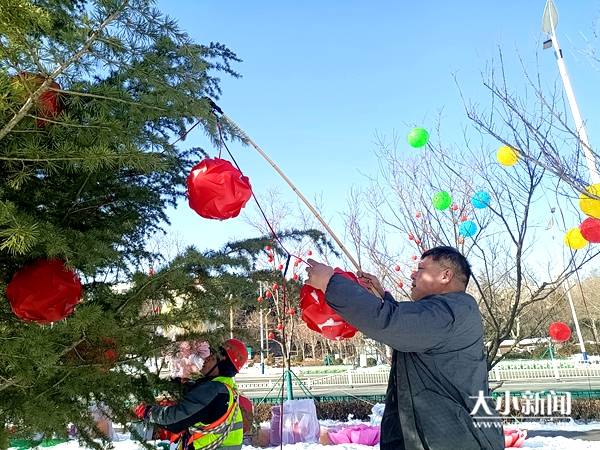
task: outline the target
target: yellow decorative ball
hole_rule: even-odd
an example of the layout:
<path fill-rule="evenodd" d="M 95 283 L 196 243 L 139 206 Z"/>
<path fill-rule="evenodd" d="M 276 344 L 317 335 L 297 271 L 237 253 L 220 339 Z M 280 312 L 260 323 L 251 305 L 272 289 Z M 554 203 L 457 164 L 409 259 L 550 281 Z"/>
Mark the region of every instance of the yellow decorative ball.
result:
<path fill-rule="evenodd" d="M 519 153 L 514 149 L 508 146 L 504 145 L 498 149 L 497 154 L 497 159 L 500 164 L 504 166 L 513 166 L 518 162 L 519 158 Z"/>
<path fill-rule="evenodd" d="M 600 219 L 600 200 L 595 199 L 588 196 L 584 194 L 580 194 L 579 200 L 579 204 L 582 211 L 583 212 L 590 217 Z M 587 187 L 586 190 L 593 195 L 600 197 L 600 184 L 595 184 Z"/>
<path fill-rule="evenodd" d="M 583 237 L 579 228 L 575 227 L 568 230 L 564 237 L 564 241 L 567 246 L 574 250 L 578 250 L 584 248 L 589 242 Z"/>

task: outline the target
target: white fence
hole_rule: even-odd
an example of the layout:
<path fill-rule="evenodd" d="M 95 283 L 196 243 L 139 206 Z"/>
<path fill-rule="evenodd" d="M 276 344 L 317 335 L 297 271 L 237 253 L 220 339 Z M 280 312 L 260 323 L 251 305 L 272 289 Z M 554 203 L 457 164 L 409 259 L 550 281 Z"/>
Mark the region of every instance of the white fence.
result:
<path fill-rule="evenodd" d="M 494 367 L 489 374 L 489 380 L 493 382 L 508 381 L 564 379 L 577 379 L 593 377 L 600 378 L 600 364 L 595 362 L 584 364 L 569 360 L 544 361 L 532 360 L 516 360 L 514 361 L 503 361 Z M 386 385 L 389 377 L 389 367 L 372 370 L 353 370 L 324 376 L 312 375 L 300 375 L 299 378 L 307 389 L 322 387 L 343 386 L 363 386 Z M 282 381 L 272 376 L 256 381 L 247 382 L 240 378 L 237 383 L 242 390 L 269 390 Z M 299 386 L 295 377 L 292 381 L 294 385 Z"/>

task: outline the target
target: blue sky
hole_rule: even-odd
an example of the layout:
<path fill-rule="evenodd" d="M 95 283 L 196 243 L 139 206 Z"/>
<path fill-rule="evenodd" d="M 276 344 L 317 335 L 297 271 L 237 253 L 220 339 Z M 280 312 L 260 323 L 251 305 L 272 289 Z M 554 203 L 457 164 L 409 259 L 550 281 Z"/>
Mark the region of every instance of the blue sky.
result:
<path fill-rule="evenodd" d="M 518 53 L 529 70 L 535 72 L 537 51 L 544 83 L 552 84 L 559 79 L 552 50 L 541 51 L 541 19 L 545 0 L 530 0 L 431 2 L 385 1 L 276 2 L 160 0 L 157 6 L 174 19 L 198 42 L 218 41 L 226 45 L 244 60 L 234 68 L 242 74 L 242 79 L 222 78 L 223 95 L 218 103 L 282 168 L 308 198 L 321 197 L 326 217 L 342 236 L 340 213 L 345 209 L 349 188 L 367 183 L 363 174 L 374 174 L 378 164 L 373 152 L 376 133 L 405 135 L 413 125 L 432 127 L 441 111 L 446 140 L 452 143 L 461 142 L 461 129 L 468 124 L 453 76 L 457 77 L 462 90 L 468 98 L 485 105 L 488 97 L 481 83 L 481 73 L 502 47 L 514 88 L 524 85 Z M 584 52 L 590 44 L 600 46 L 600 41 L 592 38 L 600 16 L 600 1 L 555 0 L 559 15 L 558 34 L 583 116 L 588 122 L 588 133 L 593 146 L 600 131 L 596 126 L 599 110 L 598 70 Z M 257 234 L 240 218 L 218 223 L 198 216 L 184 203 L 169 212 L 173 231 L 187 244 L 193 244 L 202 249 L 218 247 L 230 239 L 251 236 Z M 234 145 L 232 151 L 259 195 L 274 187 L 289 201 L 295 202 L 291 191 L 271 168 L 250 148 Z M 201 132 L 196 132 L 186 140 L 191 145 L 200 145 L 212 152 Z M 406 144 L 406 152 L 417 152 Z"/>

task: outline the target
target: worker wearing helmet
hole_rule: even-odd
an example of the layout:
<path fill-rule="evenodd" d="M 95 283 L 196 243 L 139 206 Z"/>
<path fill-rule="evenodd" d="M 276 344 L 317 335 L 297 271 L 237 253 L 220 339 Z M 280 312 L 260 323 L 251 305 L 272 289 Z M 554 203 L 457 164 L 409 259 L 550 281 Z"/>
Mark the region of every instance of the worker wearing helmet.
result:
<path fill-rule="evenodd" d="M 242 448 L 243 430 L 242 412 L 239 406 L 239 395 L 233 378 L 248 360 L 248 354 L 245 344 L 237 339 L 228 339 L 217 349 L 210 349 L 209 356 L 197 360 L 201 366 L 196 366 L 202 377 L 195 381 L 186 384 L 186 392 L 179 402 L 171 406 L 147 405 L 139 405 L 135 412 L 138 417 L 157 425 L 177 435 L 178 449 L 183 450 L 218 449 L 234 450 Z"/>

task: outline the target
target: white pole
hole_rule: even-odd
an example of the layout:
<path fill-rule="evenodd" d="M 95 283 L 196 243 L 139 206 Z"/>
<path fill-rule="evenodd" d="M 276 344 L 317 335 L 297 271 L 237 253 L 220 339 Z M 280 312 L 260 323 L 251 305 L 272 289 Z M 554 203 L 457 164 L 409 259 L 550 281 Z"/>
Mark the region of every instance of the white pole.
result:
<path fill-rule="evenodd" d="M 548 18 L 550 23 L 550 37 L 556 55 L 558 67 L 575 125 L 578 136 L 582 144 L 586 162 L 592 183 L 595 184 L 600 183 L 600 178 L 595 163 L 594 157 L 592 153 L 584 123 L 581 116 L 575 96 L 574 91 L 569 78 L 565 62 L 558 41 L 555 30 L 555 26 L 553 14 L 548 14 Z"/>
<path fill-rule="evenodd" d="M 582 355 L 584 361 L 588 361 L 588 356 L 586 350 L 584 340 L 583 340 L 574 304 L 571 293 L 571 287 L 569 282 L 565 279 L 566 289 L 566 293 L 571 311 L 574 321 L 576 332 L 579 340 L 579 344 Z"/>
<path fill-rule="evenodd" d="M 264 354 L 264 332 L 263 311 L 262 304 L 259 308 L 260 326 L 260 354 L 261 374 L 265 375 L 264 374 L 265 369 Z M 259 284 L 260 298 L 263 295 L 262 284 Z"/>
<path fill-rule="evenodd" d="M 584 361 L 588 361 L 588 356 L 586 350 L 584 341 L 581 332 L 575 308 L 570 290 L 572 289 L 567 279 L 565 279 L 563 286 L 565 290 L 571 311 L 572 316 L 575 326 L 576 332 L 579 342 L 579 344 L 582 355 Z M 556 208 L 552 208 L 551 211 L 552 216 L 551 220 L 552 238 L 556 246 L 557 244 L 556 234 L 555 230 L 556 230 L 554 215 Z M 566 267 L 562 250 L 558 250 L 560 251 L 560 258 L 559 260 L 563 273 Z M 561 248 L 557 247 L 559 249 Z"/>

